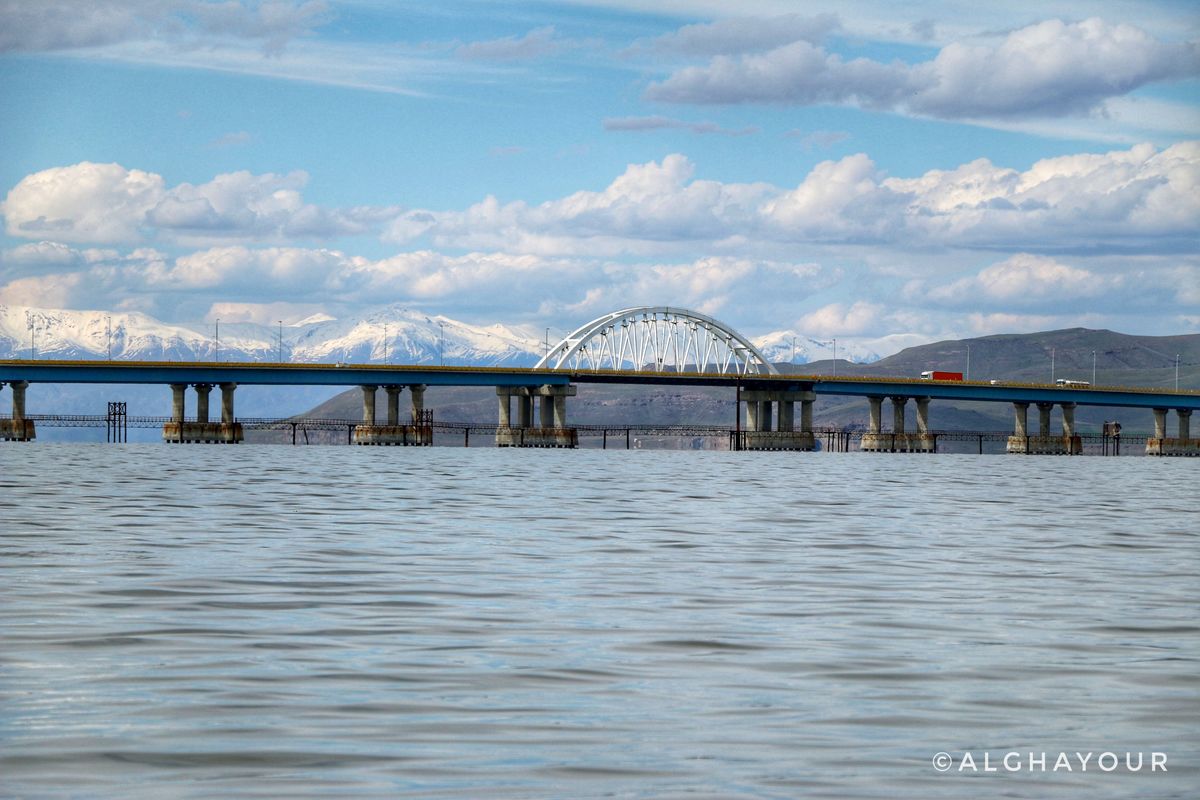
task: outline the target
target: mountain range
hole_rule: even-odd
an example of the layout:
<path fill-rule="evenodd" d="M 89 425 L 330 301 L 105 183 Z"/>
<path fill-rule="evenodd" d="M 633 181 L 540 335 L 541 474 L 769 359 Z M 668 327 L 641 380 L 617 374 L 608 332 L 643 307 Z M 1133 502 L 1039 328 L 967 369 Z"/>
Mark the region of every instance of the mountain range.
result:
<path fill-rule="evenodd" d="M 0 305 L 0 358 L 103 359 L 158 361 L 263 361 L 428 364 L 529 367 L 563 336 L 528 325 L 493 324 L 479 325 L 396 306 L 377 309 L 357 317 L 338 319 L 323 315 L 274 326 L 245 322 L 167 323 L 138 312 L 84 311 Z M 751 339 L 769 361 L 801 364 L 833 356 L 835 344 L 786 329 Z M 880 355 L 856 343 L 842 341 L 836 354 L 861 364 L 876 361 Z"/>

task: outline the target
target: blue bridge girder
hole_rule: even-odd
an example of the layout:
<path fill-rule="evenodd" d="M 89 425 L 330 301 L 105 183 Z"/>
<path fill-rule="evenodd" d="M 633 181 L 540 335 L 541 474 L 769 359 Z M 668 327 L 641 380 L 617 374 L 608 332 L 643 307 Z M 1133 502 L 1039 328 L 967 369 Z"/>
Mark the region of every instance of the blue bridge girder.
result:
<path fill-rule="evenodd" d="M 559 370 L 495 367 L 373 365 L 98 361 L 0 360 L 0 382 L 128 384 L 198 384 L 359 386 L 364 385 L 491 386 L 536 386 L 592 383 L 719 386 L 781 390 L 810 390 L 819 395 L 871 397 L 927 397 L 932 399 L 1013 403 L 1073 403 L 1077 405 L 1200 410 L 1200 392 L 1133 387 L 1060 387 L 1055 385 L 956 381 L 932 381 L 910 378 L 809 375 L 734 375 L 711 373 Z"/>

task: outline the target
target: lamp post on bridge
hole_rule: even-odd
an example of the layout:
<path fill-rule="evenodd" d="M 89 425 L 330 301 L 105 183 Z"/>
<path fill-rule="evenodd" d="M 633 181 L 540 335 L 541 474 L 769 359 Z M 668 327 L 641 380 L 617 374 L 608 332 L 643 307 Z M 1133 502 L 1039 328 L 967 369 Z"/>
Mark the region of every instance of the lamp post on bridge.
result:
<path fill-rule="evenodd" d="M 1052 385 L 1055 381 L 1055 349 L 1053 346 L 1051 349 L 1051 369 L 1052 373 L 1051 378 Z"/>
<path fill-rule="evenodd" d="M 1093 363 L 1092 378 L 1091 385 L 1094 386 L 1096 385 L 1096 372 L 1097 354 L 1096 350 L 1092 350 L 1093 359 Z"/>
<path fill-rule="evenodd" d="M 965 379 L 970 382 L 970 346 L 968 343 L 966 346 L 966 358 Z"/>
<path fill-rule="evenodd" d="M 110 362 L 112 359 L 111 338 L 112 340 L 111 319 L 110 315 L 106 317 L 106 330 L 107 352 L 107 358 Z"/>
<path fill-rule="evenodd" d="M 1179 374 L 1180 354 L 1177 354 L 1175 361 L 1175 390 L 1178 391 L 1179 389 Z"/>
<path fill-rule="evenodd" d="M 219 364 L 220 360 L 219 339 L 219 318 L 215 320 L 214 339 L 214 358 Z"/>
<path fill-rule="evenodd" d="M 439 321 L 440 334 L 439 335 L 439 361 L 441 366 L 444 366 L 444 322 Z"/>
<path fill-rule="evenodd" d="M 283 325 L 282 320 L 278 320 L 279 328 L 279 353 L 278 357 L 279 363 L 283 364 Z"/>
<path fill-rule="evenodd" d="M 833 376 L 837 376 L 837 339 L 833 338 L 832 342 L 833 348 Z"/>
<path fill-rule="evenodd" d="M 383 351 L 384 363 L 386 366 L 388 363 L 388 326 L 386 322 L 384 324 Z"/>

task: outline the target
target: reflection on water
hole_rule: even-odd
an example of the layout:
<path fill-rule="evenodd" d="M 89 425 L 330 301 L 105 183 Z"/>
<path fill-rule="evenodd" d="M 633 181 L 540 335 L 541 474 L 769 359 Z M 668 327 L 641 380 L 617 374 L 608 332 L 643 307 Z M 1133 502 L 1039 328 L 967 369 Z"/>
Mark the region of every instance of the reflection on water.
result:
<path fill-rule="evenodd" d="M 0 448 L 0 794 L 23 796 L 671 797 L 1186 797 L 1199 785 L 1198 463 L 1175 460 L 674 452 L 34 445 Z M 935 753 L 1015 751 L 1166 751 L 1168 773 L 938 774 L 929 763 Z"/>

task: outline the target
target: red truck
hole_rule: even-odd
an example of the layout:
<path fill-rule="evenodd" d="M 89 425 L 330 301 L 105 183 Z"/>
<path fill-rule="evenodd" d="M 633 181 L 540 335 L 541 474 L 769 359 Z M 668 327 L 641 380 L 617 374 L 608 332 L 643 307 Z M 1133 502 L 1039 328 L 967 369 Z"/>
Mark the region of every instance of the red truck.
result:
<path fill-rule="evenodd" d="M 920 376 L 922 380 L 953 381 L 963 381 L 964 377 L 962 372 L 936 371 L 923 371 Z"/>

